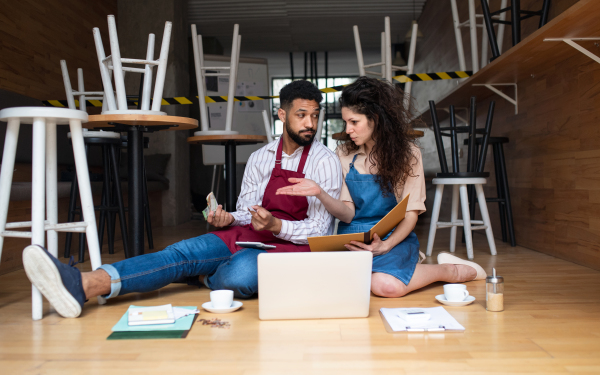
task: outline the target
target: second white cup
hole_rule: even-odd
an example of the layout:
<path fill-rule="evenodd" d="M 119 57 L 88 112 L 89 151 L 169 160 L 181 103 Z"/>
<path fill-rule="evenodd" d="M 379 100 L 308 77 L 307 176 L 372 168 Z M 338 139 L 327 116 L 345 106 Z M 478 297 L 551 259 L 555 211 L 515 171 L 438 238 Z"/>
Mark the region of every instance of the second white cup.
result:
<path fill-rule="evenodd" d="M 443 287 L 446 300 L 452 302 L 458 302 L 463 301 L 469 296 L 469 292 L 467 290 L 466 285 L 460 284 L 447 284 L 443 286 Z"/>
<path fill-rule="evenodd" d="M 217 290 L 210 292 L 210 297 L 213 308 L 221 309 L 224 308 L 228 308 L 232 306 L 234 293 L 232 290 Z"/>

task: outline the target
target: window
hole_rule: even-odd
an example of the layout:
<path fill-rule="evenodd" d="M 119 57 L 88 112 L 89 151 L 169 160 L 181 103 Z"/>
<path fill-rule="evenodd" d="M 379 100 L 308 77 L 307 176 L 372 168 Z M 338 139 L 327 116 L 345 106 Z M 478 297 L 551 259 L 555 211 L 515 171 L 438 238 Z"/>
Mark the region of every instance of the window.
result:
<path fill-rule="evenodd" d="M 339 105 L 339 98 L 342 92 L 336 92 L 327 94 L 323 93 L 324 99 L 321 105 L 326 111 L 326 115 L 323 126 L 321 141 L 333 151 L 337 146 L 337 142 L 332 139 L 332 135 L 344 130 L 344 124 L 341 118 L 341 111 Z M 355 81 L 357 77 L 329 77 L 328 79 L 322 78 L 317 78 L 317 87 L 322 88 L 346 85 Z M 283 124 L 279 119 L 277 115 L 277 111 L 280 107 L 280 103 L 279 99 L 272 99 L 272 112 L 274 123 L 274 134 L 279 135 L 283 133 Z M 283 86 L 291 82 L 291 78 L 272 78 L 272 91 L 273 95 L 277 95 Z"/>

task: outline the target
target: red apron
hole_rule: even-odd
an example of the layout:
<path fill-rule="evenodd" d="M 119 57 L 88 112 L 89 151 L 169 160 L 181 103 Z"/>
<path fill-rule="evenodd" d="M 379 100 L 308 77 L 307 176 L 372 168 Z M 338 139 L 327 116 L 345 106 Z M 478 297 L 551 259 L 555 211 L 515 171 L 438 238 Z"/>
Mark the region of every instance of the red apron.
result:
<path fill-rule="evenodd" d="M 262 203 L 262 207 L 271 212 L 272 215 L 278 219 L 290 221 L 301 221 L 307 218 L 308 201 L 306 197 L 300 196 L 280 195 L 276 195 L 276 191 L 280 188 L 292 185 L 288 180 L 290 178 L 305 178 L 303 171 L 311 145 L 305 146 L 301 158 L 297 171 L 285 170 L 281 168 L 283 141 L 280 140 L 276 156 L 275 168 L 272 171 L 270 179 L 265 189 Z M 234 226 L 228 227 L 212 232 L 222 240 L 227 246 L 232 254 L 242 249 L 242 248 L 234 243 L 239 241 L 250 242 L 261 242 L 265 244 L 277 246 L 272 250 L 268 250 L 268 252 L 309 252 L 311 248 L 307 245 L 300 245 L 277 238 L 271 231 L 256 231 L 251 224 L 242 226 Z"/>

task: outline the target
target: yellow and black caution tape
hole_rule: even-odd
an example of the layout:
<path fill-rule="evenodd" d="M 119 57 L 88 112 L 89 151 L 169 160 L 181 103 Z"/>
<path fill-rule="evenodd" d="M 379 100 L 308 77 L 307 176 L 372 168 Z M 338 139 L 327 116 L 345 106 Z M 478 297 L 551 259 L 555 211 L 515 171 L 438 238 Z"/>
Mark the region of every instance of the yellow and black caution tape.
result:
<path fill-rule="evenodd" d="M 452 71 L 450 72 L 424 73 L 394 76 L 393 79 L 401 83 L 412 82 L 429 81 L 467 78 L 472 75 L 472 71 Z M 193 97 L 182 97 L 162 98 L 162 105 L 183 105 L 198 104 L 199 100 L 197 96 Z M 277 98 L 280 96 L 234 96 L 234 102 L 266 100 Z M 47 100 L 42 102 L 45 106 L 62 107 L 68 107 L 67 100 Z M 206 103 L 212 103 L 227 102 L 228 96 L 205 96 Z M 346 85 L 342 85 L 320 89 L 321 92 L 328 93 L 341 92 Z M 102 101 L 98 100 L 86 100 L 86 107 L 102 107 Z M 128 106 L 137 106 L 137 100 L 128 100 Z M 79 106 L 79 101 L 75 100 L 77 108 Z"/>
<path fill-rule="evenodd" d="M 468 78 L 473 74 L 472 71 L 451 71 L 449 72 L 423 73 L 416 74 L 402 75 L 391 77 L 395 80 L 402 83 L 423 81 L 444 80 L 455 79 Z"/>

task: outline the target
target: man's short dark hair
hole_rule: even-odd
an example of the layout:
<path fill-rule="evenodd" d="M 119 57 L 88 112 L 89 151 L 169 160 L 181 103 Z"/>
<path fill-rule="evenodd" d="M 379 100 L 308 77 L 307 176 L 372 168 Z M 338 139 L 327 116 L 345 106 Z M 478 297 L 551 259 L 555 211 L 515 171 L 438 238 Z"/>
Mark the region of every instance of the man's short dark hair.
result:
<path fill-rule="evenodd" d="M 313 100 L 320 104 L 323 98 L 322 94 L 314 84 L 306 80 L 297 80 L 286 85 L 281 89 L 279 94 L 280 98 L 280 105 L 284 110 L 289 108 L 294 100 L 297 99 Z"/>

